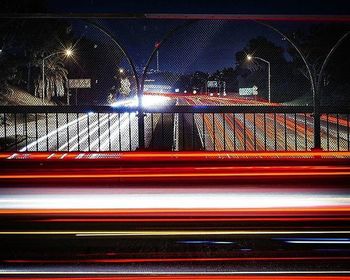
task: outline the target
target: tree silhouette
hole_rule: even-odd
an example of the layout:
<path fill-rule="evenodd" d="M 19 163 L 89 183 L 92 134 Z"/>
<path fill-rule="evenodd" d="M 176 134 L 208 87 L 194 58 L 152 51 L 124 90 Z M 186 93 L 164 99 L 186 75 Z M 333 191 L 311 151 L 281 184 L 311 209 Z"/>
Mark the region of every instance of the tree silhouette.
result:
<path fill-rule="evenodd" d="M 73 36 L 67 32 L 69 24 L 61 20 L 30 19 L 32 20 L 5 20 L 0 23 L 0 38 L 2 38 L 2 51 L 0 57 L 0 61 L 4 66 L 0 72 L 0 91 L 5 91 L 11 85 L 15 85 L 26 90 L 36 96 L 42 97 L 42 76 L 41 72 L 42 63 L 42 59 L 49 54 L 57 52 L 59 48 L 62 48 L 62 42 L 73 41 Z M 50 99 L 54 96 L 59 96 L 63 94 L 67 76 L 63 60 L 58 57 L 53 57 L 45 61 L 46 85 L 47 89 L 45 98 Z"/>
<path fill-rule="evenodd" d="M 271 97 L 274 102 L 283 102 L 293 100 L 305 94 L 311 94 L 307 81 L 300 72 L 296 71 L 297 68 L 293 65 L 292 61 L 287 60 L 287 53 L 285 49 L 264 37 L 259 36 L 250 40 L 247 45 L 240 51 L 236 53 L 237 71 L 240 87 L 247 87 L 258 86 L 259 95 L 267 99 L 268 95 L 267 85 L 268 81 L 267 68 L 267 64 L 257 59 L 247 60 L 247 54 L 262 58 L 270 62 L 271 68 Z"/>
<path fill-rule="evenodd" d="M 318 76 L 322 66 L 322 64 L 328 53 L 336 43 L 346 32 L 350 31 L 350 27 L 349 24 L 335 24 L 337 23 L 328 24 L 319 24 L 312 26 L 308 29 L 297 30 L 290 35 L 296 43 L 306 55 L 313 77 L 316 82 L 321 78 L 321 102 L 326 104 L 338 102 L 341 103 L 350 101 L 350 97 L 348 93 L 350 90 L 350 85 L 348 75 L 348 68 L 350 65 L 350 58 L 347 53 L 350 45 L 350 37 L 346 38 L 333 55 L 330 60 L 328 65 L 325 69 L 323 77 Z M 295 50 L 291 48 L 288 51 L 293 58 L 293 63 L 298 70 L 309 80 L 305 65 L 297 54 Z"/>

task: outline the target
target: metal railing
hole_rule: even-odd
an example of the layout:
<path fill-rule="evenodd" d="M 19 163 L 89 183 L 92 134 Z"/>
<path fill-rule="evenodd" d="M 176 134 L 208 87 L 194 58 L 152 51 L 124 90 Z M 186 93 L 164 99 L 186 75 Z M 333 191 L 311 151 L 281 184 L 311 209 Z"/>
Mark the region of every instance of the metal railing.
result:
<path fill-rule="evenodd" d="M 140 115 L 137 108 L 115 108 L 108 106 L 1 106 L 0 111 L 0 117 L 2 121 L 0 127 L 0 136 L 1 150 L 26 151 L 132 151 L 144 147 L 150 150 L 201 150 L 224 151 L 298 151 L 309 150 L 314 147 L 314 118 L 312 107 L 308 106 L 173 106 L 143 109 L 144 126 L 143 137 L 140 144 L 138 120 Z M 320 137 L 323 150 L 332 151 L 350 151 L 350 109 L 343 107 L 321 107 L 321 115 L 320 119 L 321 127 Z"/>

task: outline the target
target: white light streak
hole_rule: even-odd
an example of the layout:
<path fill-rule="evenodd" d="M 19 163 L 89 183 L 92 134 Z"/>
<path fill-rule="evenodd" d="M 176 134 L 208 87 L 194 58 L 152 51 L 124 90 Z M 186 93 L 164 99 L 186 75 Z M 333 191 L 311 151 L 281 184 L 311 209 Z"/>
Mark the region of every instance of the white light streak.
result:
<path fill-rule="evenodd" d="M 236 209 L 259 208 L 283 208 L 345 206 L 350 206 L 350 195 L 334 196 L 335 195 L 308 193 L 304 194 L 281 193 L 267 194 L 263 193 L 241 192 L 236 191 L 226 192 L 222 190 L 215 193 L 203 190 L 199 192 L 192 189 L 168 189 L 164 190 L 154 189 L 111 190 L 107 189 L 95 189 L 92 193 L 92 189 L 52 189 L 48 192 L 41 191 L 38 195 L 31 189 L 24 189 L 14 194 L 5 189 L 0 189 L 0 201 L 1 209 Z"/>
<path fill-rule="evenodd" d="M 88 117 L 85 115 L 82 116 L 68 123 L 61 126 L 47 134 L 41 137 L 35 141 L 26 146 L 19 150 L 22 152 L 26 151 L 40 143 L 50 137 L 56 134 L 70 126 L 75 124 L 79 121 L 84 119 Z"/>
<path fill-rule="evenodd" d="M 328 241 L 324 240 L 314 241 L 309 241 L 296 240 L 292 241 L 286 241 L 286 243 L 297 244 L 350 244 L 350 241 Z"/>
<path fill-rule="evenodd" d="M 170 98 L 166 96 L 156 95 L 143 95 L 142 98 L 142 106 L 145 107 L 157 107 L 166 105 L 166 102 L 170 100 Z M 138 97 L 134 97 L 134 98 L 125 99 L 123 100 L 117 101 L 111 104 L 111 107 L 116 107 L 114 108 L 121 107 L 137 107 L 138 105 Z"/>

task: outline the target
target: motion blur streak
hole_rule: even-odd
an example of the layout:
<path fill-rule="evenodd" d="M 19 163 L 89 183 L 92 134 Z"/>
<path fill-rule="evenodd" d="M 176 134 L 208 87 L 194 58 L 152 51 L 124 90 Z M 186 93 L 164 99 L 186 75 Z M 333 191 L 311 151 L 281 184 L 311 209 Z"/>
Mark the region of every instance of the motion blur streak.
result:
<path fill-rule="evenodd" d="M 0 231 L 0 235 L 74 235 L 78 237 L 89 236 L 189 236 L 212 235 L 281 235 L 314 234 L 350 234 L 350 231 L 286 231 L 254 231 L 256 230 L 248 231 L 212 230 L 195 230 L 191 231 L 191 230 L 164 231 L 160 230 L 154 231 L 144 231 L 141 230 L 137 231 Z"/>
<path fill-rule="evenodd" d="M 289 279 L 344 279 L 350 279 L 350 275 L 348 276 L 328 276 L 333 274 L 335 275 L 350 274 L 350 271 L 277 271 L 245 271 L 239 272 L 235 271 L 211 272 L 205 272 L 185 271 L 177 272 L 179 271 L 167 272 L 151 271 L 147 272 L 148 276 L 144 276 L 140 279 L 159 279 L 158 275 L 162 276 L 164 275 L 169 277 L 171 275 L 171 279 L 177 279 L 176 277 L 183 275 L 187 276 L 178 279 L 198 279 L 198 275 L 203 276 L 207 274 L 206 279 L 212 279 L 211 277 L 218 275 L 223 275 L 219 278 L 213 278 L 216 279 L 277 279 L 287 279 L 288 278 L 284 277 L 276 278 L 271 275 L 285 274 L 290 277 Z M 88 275 L 116 275 L 120 274 L 119 278 L 111 278 L 114 279 L 127 279 L 123 275 L 136 275 L 136 277 L 140 277 L 143 273 L 137 272 L 126 272 L 102 271 L 104 272 L 96 271 L 84 271 L 83 273 L 79 271 L 37 271 L 33 272 L 27 271 L 5 271 L 7 272 L 0 271 L 0 275 L 2 274 L 13 275 L 79 275 L 83 274 Z M 246 278 L 245 274 L 246 275 L 266 275 L 272 278 Z M 303 275 L 312 274 L 321 275 L 321 278 L 318 276 L 314 278 L 307 276 L 300 276 L 297 278 L 288 275 Z M 231 277 L 234 275 L 241 275 L 240 277 L 232 278 L 226 278 L 227 276 Z M 337 277 L 335 278 L 322 278 L 322 273 L 326 277 Z M 135 279 L 134 276 L 130 276 L 129 280 L 130 279 Z M 187 275 L 194 275 L 190 278 Z M 83 279 L 92 279 L 90 278 L 80 278 Z M 50 277 L 45 279 L 54 279 Z M 33 279 L 41 279 L 36 277 Z M 76 279 L 75 277 L 68 279 Z M 105 278 L 98 278 L 101 279 L 107 279 Z M 12 280 L 15 278 L 9 278 Z M 97 278 L 91 278 L 94 279 L 99 279 Z"/>
<path fill-rule="evenodd" d="M 186 209 L 191 211 L 191 209 L 258 209 L 262 208 L 274 210 L 274 208 L 310 208 L 325 207 L 340 207 L 342 211 L 350 208 L 350 194 L 320 193 L 313 191 L 301 193 L 289 191 L 282 192 L 278 191 L 271 192 L 267 194 L 262 190 L 231 190 L 216 188 L 215 192 L 209 189 L 178 188 L 166 189 L 158 189 L 154 188 L 146 189 L 138 188 L 123 190 L 110 190 L 105 188 L 101 188 L 93 191 L 89 189 L 67 188 L 53 188 L 49 190 L 43 190 L 38 194 L 38 189 L 32 188 L 15 189 L 15 193 L 9 188 L 0 188 L 0 207 L 1 211 L 8 209 L 125 209 Z"/>
<path fill-rule="evenodd" d="M 218 159 L 222 160 L 229 159 L 238 159 L 242 160 L 245 158 L 270 158 L 276 160 L 282 160 L 286 158 L 320 158 L 318 157 L 327 158 L 350 158 L 350 152 L 345 151 L 343 152 L 328 152 L 316 151 L 310 152 L 308 151 L 292 152 L 285 151 L 269 152 L 192 152 L 150 152 L 101 152 L 97 153 L 91 152 L 70 152 L 63 160 L 85 160 L 90 159 L 95 161 L 98 160 L 128 160 L 143 161 L 149 159 L 155 160 L 159 159 L 174 160 L 194 160 L 205 159 L 209 160 Z M 64 153 L 62 152 L 53 153 L 49 152 L 26 152 L 22 153 L 0 153 L 0 159 L 10 159 L 41 160 L 60 159 Z M 55 154 L 54 158 L 50 157 Z"/>
<path fill-rule="evenodd" d="M 140 172 L 135 171 L 131 172 L 124 171 L 121 173 L 111 171 L 113 172 L 106 173 L 105 170 L 93 174 L 82 171 L 81 173 L 77 174 L 66 173 L 52 174 L 42 173 L 38 172 L 34 174 L 12 174 L 0 175 L 0 179 L 66 179 L 91 178 L 100 179 L 125 178 L 179 178 L 210 177 L 267 177 L 271 176 L 276 177 L 305 176 L 312 177 L 325 176 L 331 176 L 335 177 L 340 176 L 350 176 L 350 167 L 345 167 L 341 168 L 337 167 L 329 167 L 321 168 L 304 166 L 298 167 L 291 167 L 283 168 L 264 167 L 263 169 L 258 167 L 250 168 L 252 167 L 236 167 L 229 170 L 225 168 L 200 168 L 196 167 L 190 168 L 173 168 L 172 172 L 159 173 L 158 169 L 154 169 L 146 168 Z"/>
<path fill-rule="evenodd" d="M 298 244 L 350 244 L 350 241 L 287 241 L 287 243 Z"/>
<path fill-rule="evenodd" d="M 127 222 L 130 223 L 149 222 L 153 223 L 160 222 L 186 222 L 188 223 L 196 221 L 199 222 L 223 222 L 221 221 L 229 222 L 227 221 L 234 222 L 276 222 L 280 221 L 289 222 L 303 222 L 336 221 L 350 221 L 350 217 L 310 217 L 306 218 L 302 217 L 290 218 L 286 217 L 280 218 L 273 218 L 275 217 L 265 218 L 261 217 L 257 218 L 247 217 L 248 218 L 241 217 L 233 218 L 229 217 L 221 218 L 223 217 L 211 218 L 194 217 L 178 218 L 174 218 L 170 217 L 166 218 L 101 218 L 76 218 L 73 217 L 69 218 L 48 218 L 32 219 L 33 222 L 38 222 L 67 223 L 80 222 L 95 223 L 99 222 L 104 223 L 123 223 Z M 23 213 L 23 212 L 18 211 L 17 215 Z M 0 214 L 4 214 L 4 212 L 0 212 Z M 189 212 L 188 216 L 192 216 Z M 259 214 L 255 215 L 259 217 Z"/>
<path fill-rule="evenodd" d="M 104 209 L 4 209 L 0 210 L 1 214 L 52 214 L 74 215 L 77 214 L 81 215 L 88 214 L 86 215 L 95 214 L 120 215 L 137 215 L 148 216 L 148 214 L 165 214 L 171 216 L 180 216 L 186 208 L 180 209 L 157 209 L 153 208 L 147 209 L 108 209 L 102 208 Z M 328 207 L 317 207 L 308 209 L 302 208 L 278 208 L 268 209 L 250 208 L 240 209 L 242 208 L 234 209 L 211 209 L 207 208 L 199 209 L 186 209 L 190 211 L 190 215 L 205 214 L 209 216 L 218 214 L 221 215 L 234 215 L 235 213 L 239 213 L 239 215 L 257 215 L 256 211 L 258 210 L 263 213 L 270 214 L 274 212 L 280 212 L 282 217 L 283 216 L 293 213 L 294 214 L 299 212 L 303 214 L 321 213 L 326 214 L 326 212 L 346 212 L 350 210 L 350 207 L 339 207 L 334 208 Z"/>
<path fill-rule="evenodd" d="M 350 279 L 349 263 L 350 217 L 350 193 L 349 189 L 350 169 L 350 153 L 301 152 L 293 153 L 212 153 L 200 152 L 70 153 L 24 153 L 8 154 L 0 159 L 3 167 L 0 172 L 0 276 L 15 279 L 111 279 L 145 279 L 175 280 L 202 279 L 263 280 Z"/>
<path fill-rule="evenodd" d="M 89 259 L 79 260 L 79 263 L 151 263 L 156 262 L 154 263 L 171 262 L 204 262 L 209 261 L 220 262 L 227 261 L 225 262 L 238 261 L 278 261 L 315 260 L 350 260 L 350 256 L 348 257 L 340 257 L 342 256 L 334 257 L 315 257 L 311 256 L 309 257 L 244 257 L 239 257 L 234 258 L 230 257 L 222 258 L 219 257 L 215 258 L 199 258 L 201 257 L 193 258 L 160 258 L 154 259 L 150 258 L 138 259 L 134 258 L 126 259 Z M 72 260 L 41 260 L 5 260 L 2 262 L 9 263 L 37 263 L 41 264 L 52 263 L 72 263 Z"/>
<path fill-rule="evenodd" d="M 43 136 L 37 140 L 24 147 L 21 150 L 20 148 L 20 152 L 28 151 L 28 149 L 29 149 L 40 143 L 45 141 L 45 140 L 51 136 L 56 134 L 63 130 L 72 125 L 74 125 L 79 122 L 86 119 L 88 115 L 84 115 L 66 124 L 61 126 L 55 130 L 52 131 L 48 134 Z"/>
<path fill-rule="evenodd" d="M 100 279 L 109 280 L 190 280 L 194 279 L 199 280 L 219 280 L 223 279 L 228 280 L 286 280 L 349 280 L 350 276 L 337 276 L 333 275 L 329 276 L 325 275 L 309 276 L 308 275 L 302 276 L 294 276 L 288 275 L 278 276 L 274 275 L 258 276 L 245 275 L 243 279 L 242 276 L 228 275 L 223 276 L 219 275 L 189 275 L 136 275 L 130 276 L 126 275 L 120 276 L 104 276 L 103 278 L 99 277 L 93 277 L 89 276 L 85 277 L 74 277 L 73 280 L 102 280 Z M 40 280 L 49 280 L 68 279 L 64 276 L 60 277 L 55 276 L 47 278 L 46 277 L 36 276 L 35 279 Z M 32 279 L 34 278 L 18 277 L 11 277 L 11 280 L 21 280 Z"/>

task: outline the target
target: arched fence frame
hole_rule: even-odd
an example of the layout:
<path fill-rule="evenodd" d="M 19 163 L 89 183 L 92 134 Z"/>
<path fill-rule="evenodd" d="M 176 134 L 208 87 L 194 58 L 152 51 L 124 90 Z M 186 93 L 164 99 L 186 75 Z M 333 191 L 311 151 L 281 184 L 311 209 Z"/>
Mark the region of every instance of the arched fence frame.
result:
<path fill-rule="evenodd" d="M 303 62 L 308 74 L 312 93 L 313 103 L 312 108 L 304 108 L 305 113 L 312 112 L 314 120 L 313 127 L 314 131 L 313 138 L 313 149 L 321 149 L 321 108 L 320 104 L 321 90 L 321 82 L 326 68 L 332 56 L 339 46 L 343 43 L 350 33 L 349 31 L 342 35 L 328 52 L 317 75 L 313 77 L 307 57 L 301 48 L 290 38 L 280 30 L 271 24 L 270 21 L 293 20 L 293 16 L 288 17 L 282 16 L 267 16 L 213 15 L 173 15 L 153 14 L 131 15 L 118 15 L 114 14 L 96 15 L 80 15 L 68 14 L 64 15 L 42 14 L 3 14 L 2 18 L 15 20 L 16 19 L 79 19 L 85 21 L 93 26 L 110 38 L 117 48 L 122 52 L 131 68 L 136 83 L 138 103 L 137 113 L 138 121 L 138 137 L 139 149 L 145 149 L 145 125 L 144 121 L 145 113 L 145 109 L 142 104 L 142 99 L 144 88 L 145 78 L 151 62 L 159 49 L 161 49 L 165 42 L 180 30 L 185 29 L 193 23 L 202 20 L 216 20 L 220 19 L 229 20 L 251 20 L 275 32 L 283 37 L 296 50 Z M 178 19 L 185 20 L 185 23 L 175 27 L 167 33 L 153 49 L 141 74 L 137 74 L 135 63 L 125 47 L 123 47 L 118 37 L 103 26 L 95 21 L 96 18 L 113 19 Z M 296 17 L 296 19 L 321 20 L 331 21 L 336 19 L 330 17 L 304 16 Z M 335 20 L 340 21 L 349 22 L 350 18 L 345 16 Z M 1 112 L 6 112 L 12 110 L 1 105 Z M 186 108 L 178 108 L 178 112 L 187 112 Z M 230 112 L 227 108 L 222 108 L 219 112 Z M 113 109 L 103 108 L 103 111 L 113 112 Z M 327 113 L 333 113 L 332 109 L 328 109 Z M 75 111 L 73 107 L 67 111 Z M 278 112 L 278 109 L 272 109 L 272 111 Z M 349 113 L 345 107 L 344 112 Z M 45 111 L 43 107 L 40 111 Z"/>

